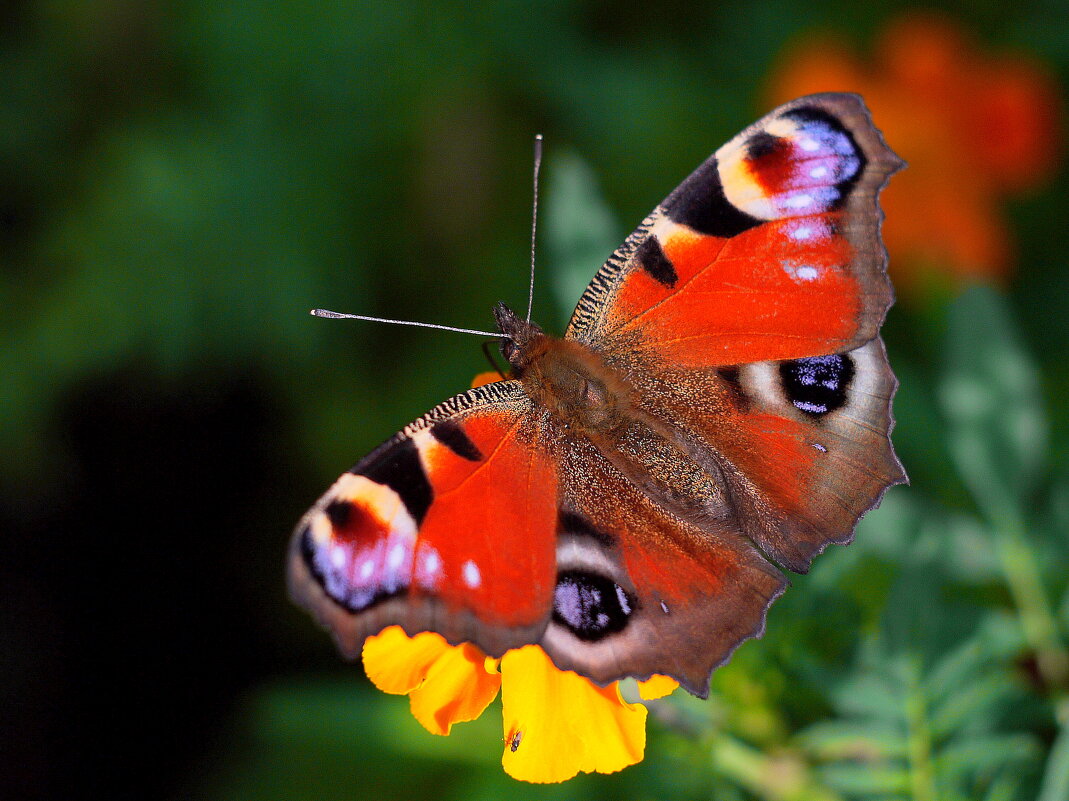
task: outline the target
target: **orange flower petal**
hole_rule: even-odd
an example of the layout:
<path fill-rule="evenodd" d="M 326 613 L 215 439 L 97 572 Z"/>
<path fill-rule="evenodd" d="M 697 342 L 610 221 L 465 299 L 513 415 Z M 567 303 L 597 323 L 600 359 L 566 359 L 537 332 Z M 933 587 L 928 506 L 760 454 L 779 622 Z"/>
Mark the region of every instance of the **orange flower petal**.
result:
<path fill-rule="evenodd" d="M 559 671 L 540 647 L 531 645 L 506 653 L 501 661 L 503 718 L 505 742 L 502 764 L 508 774 L 519 780 L 543 783 L 565 781 L 581 771 L 611 773 L 641 761 L 644 752 L 646 709 L 640 704 L 628 704 L 623 701 L 616 683 L 603 688 L 572 672 Z"/>
<path fill-rule="evenodd" d="M 497 382 L 503 380 L 501 375 L 495 371 L 489 371 L 485 372 L 479 373 L 472 379 L 471 388 L 476 388 L 491 383 Z"/>
<path fill-rule="evenodd" d="M 1061 161 L 1064 114 L 1060 100 L 1060 88 L 1054 78 L 1043 66 L 1022 56 L 1004 58 L 990 65 L 978 78 L 982 86 L 971 109 L 976 131 L 984 131 L 984 135 L 975 137 L 974 145 L 979 160 L 1008 191 L 1019 191 L 1040 184 L 1046 176 L 1054 174 Z"/>
<path fill-rule="evenodd" d="M 365 641 L 362 653 L 365 671 L 377 688 L 385 692 L 395 694 L 408 694 L 420 686 L 435 662 L 452 648 L 439 634 L 424 632 L 410 638 L 399 626 L 390 626 L 377 635 L 369 637 Z"/>
<path fill-rule="evenodd" d="M 1055 172 L 1064 150 L 1064 108 L 1056 78 L 1040 64 L 1020 54 L 984 52 L 953 17 L 930 13 L 907 13 L 888 23 L 874 44 L 874 57 L 865 65 L 837 40 L 808 38 L 788 48 L 771 82 L 774 100 L 781 101 L 816 91 L 849 90 L 861 92 L 891 147 L 906 160 L 910 168 L 894 179 L 881 199 L 887 215 L 883 231 L 896 284 L 904 293 L 929 286 L 937 270 L 948 281 L 1005 279 L 1014 266 L 1014 243 L 1000 203 L 1006 193 L 1031 188 Z"/>
<path fill-rule="evenodd" d="M 411 714 L 432 734 L 448 735 L 453 723 L 475 720 L 481 714 L 496 696 L 501 684 L 501 675 L 485 670 L 486 658 L 482 651 L 468 642 L 456 647 L 451 647 L 436 659 L 427 671 L 425 682 L 410 693 Z"/>
<path fill-rule="evenodd" d="M 645 700 L 655 700 L 666 696 L 670 694 L 679 687 L 679 683 L 675 680 L 667 676 L 661 675 L 653 675 L 650 679 L 638 682 L 638 688 L 640 697 Z"/>

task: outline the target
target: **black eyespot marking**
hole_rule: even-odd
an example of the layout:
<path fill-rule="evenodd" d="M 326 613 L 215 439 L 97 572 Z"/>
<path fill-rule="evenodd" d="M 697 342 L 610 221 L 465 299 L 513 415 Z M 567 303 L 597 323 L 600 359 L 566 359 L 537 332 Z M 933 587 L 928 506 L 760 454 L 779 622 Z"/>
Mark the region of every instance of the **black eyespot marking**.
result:
<path fill-rule="evenodd" d="M 605 546 L 611 547 L 615 545 L 615 537 L 595 527 L 589 519 L 577 513 L 565 510 L 560 510 L 558 523 L 559 531 L 574 535 L 588 537 Z"/>
<path fill-rule="evenodd" d="M 585 641 L 596 641 L 624 629 L 635 606 L 635 602 L 622 587 L 604 576 L 581 570 L 568 570 L 559 574 L 554 594 L 553 618 L 555 622 L 567 628 L 578 638 Z"/>
<path fill-rule="evenodd" d="M 746 144 L 746 151 L 748 160 L 757 161 L 790 148 L 789 142 L 780 137 L 775 136 L 765 131 L 760 131 L 751 137 Z"/>
<path fill-rule="evenodd" d="M 849 388 L 855 371 L 853 362 L 848 355 L 830 355 L 780 362 L 779 372 L 787 399 L 797 408 L 807 414 L 819 417 L 834 411 L 845 405 Z"/>
<path fill-rule="evenodd" d="M 375 581 L 354 582 L 352 573 L 344 566 L 332 561 L 330 548 L 318 545 L 313 539 L 310 526 L 306 525 L 299 535 L 299 548 L 301 557 L 315 581 L 334 602 L 351 612 L 360 612 L 380 602 L 401 594 L 406 590 L 406 585 L 396 580 L 389 581 L 384 585 Z M 352 504 L 338 504 L 339 508 L 344 505 L 351 509 L 346 514 L 348 520 L 353 512 L 360 513 Z"/>
<path fill-rule="evenodd" d="M 371 480 L 389 487 L 402 499 L 408 512 L 418 524 L 422 521 L 433 499 L 433 491 L 424 472 L 415 443 L 411 440 L 404 440 L 385 449 L 371 460 L 356 466 L 351 472 L 365 476 Z"/>
<path fill-rule="evenodd" d="M 434 424 L 431 428 L 431 434 L 440 442 L 460 457 L 470 461 L 479 461 L 483 458 L 481 452 L 459 424 L 452 420 L 447 419 Z"/>
<path fill-rule="evenodd" d="M 673 221 L 686 225 L 700 233 L 728 239 L 762 223 L 762 221 L 747 214 L 729 202 L 724 194 L 715 158 L 711 158 L 682 183 L 664 202 L 663 207 Z"/>
<path fill-rule="evenodd" d="M 652 233 L 639 247 L 635 253 L 640 267 L 646 271 L 652 278 L 668 288 L 674 288 L 678 280 L 678 276 L 672 263 L 666 256 L 660 243 Z"/>
<path fill-rule="evenodd" d="M 335 499 L 328 504 L 324 511 L 335 530 L 345 529 L 350 519 L 353 508 L 352 504 L 348 501 Z"/>

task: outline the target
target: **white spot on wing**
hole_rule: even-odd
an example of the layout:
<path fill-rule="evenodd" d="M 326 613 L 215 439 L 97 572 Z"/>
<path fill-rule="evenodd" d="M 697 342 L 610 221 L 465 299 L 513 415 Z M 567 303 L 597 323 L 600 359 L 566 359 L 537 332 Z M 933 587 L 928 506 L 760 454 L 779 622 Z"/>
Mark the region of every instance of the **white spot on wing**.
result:
<path fill-rule="evenodd" d="M 809 137 L 804 137 L 799 142 L 800 147 L 807 152 L 813 152 L 820 149 L 821 145 L 818 141 Z"/>
<path fill-rule="evenodd" d="M 335 546 L 331 550 L 330 557 L 332 565 L 337 569 L 343 569 L 348 559 L 346 551 L 343 547 Z"/>
<path fill-rule="evenodd" d="M 386 567 L 391 572 L 395 572 L 401 567 L 405 560 L 406 549 L 403 543 L 398 542 L 393 545 L 388 553 Z"/>
<path fill-rule="evenodd" d="M 793 278 L 797 281 L 806 282 L 813 281 L 820 277 L 821 273 L 820 268 L 807 264 L 801 263 L 796 260 L 788 259 L 781 263 L 784 270 Z"/>
<path fill-rule="evenodd" d="M 441 575 L 442 563 L 441 557 L 433 546 L 426 542 L 421 542 L 418 551 L 416 573 L 416 578 L 420 586 L 429 590 L 435 589 Z"/>
<path fill-rule="evenodd" d="M 826 177 L 828 174 L 828 168 L 825 166 L 818 166 L 813 168 L 810 172 L 810 177 L 816 179 L 820 179 Z"/>
<path fill-rule="evenodd" d="M 481 574 L 479 569 L 474 561 L 468 560 L 463 564 L 462 569 L 463 580 L 467 586 L 474 589 L 481 585 Z"/>

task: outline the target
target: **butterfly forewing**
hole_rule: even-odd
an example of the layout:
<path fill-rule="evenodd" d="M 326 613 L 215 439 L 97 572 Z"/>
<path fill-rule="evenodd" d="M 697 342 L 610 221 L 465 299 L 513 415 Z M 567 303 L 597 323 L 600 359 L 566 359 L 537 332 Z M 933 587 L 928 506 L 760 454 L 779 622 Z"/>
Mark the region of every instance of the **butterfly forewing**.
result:
<path fill-rule="evenodd" d="M 796 100 L 770 113 L 722 147 L 660 204 L 597 274 L 577 305 L 567 335 L 596 349 L 636 348 L 678 366 L 704 367 L 803 357 L 850 350 L 874 338 L 894 295 L 885 272 L 886 254 L 879 239 L 878 191 L 902 162 L 884 145 L 859 97 L 851 95 L 819 95 Z"/>
<path fill-rule="evenodd" d="M 357 655 L 365 637 L 391 624 L 401 624 L 409 633 L 436 630 L 452 642 L 473 641 L 493 655 L 537 639 L 548 620 L 555 575 L 554 545 L 557 521 L 557 469 L 544 449 L 532 444 L 531 404 L 519 383 L 510 380 L 479 387 L 447 401 L 405 429 L 342 476 L 301 521 L 294 536 L 290 561 L 291 588 L 296 598 L 331 628 L 345 653 Z"/>

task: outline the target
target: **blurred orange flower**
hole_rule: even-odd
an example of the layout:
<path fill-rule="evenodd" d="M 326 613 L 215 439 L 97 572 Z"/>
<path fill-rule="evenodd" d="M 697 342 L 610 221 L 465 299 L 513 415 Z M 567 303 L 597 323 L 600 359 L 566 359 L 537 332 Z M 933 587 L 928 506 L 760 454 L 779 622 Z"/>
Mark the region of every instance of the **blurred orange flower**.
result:
<path fill-rule="evenodd" d="M 409 638 L 400 627 L 392 626 L 366 640 L 363 651 L 364 668 L 372 682 L 384 692 L 409 695 L 412 714 L 430 732 L 446 736 L 454 723 L 476 719 L 501 691 L 503 719 L 503 767 L 508 774 L 524 781 L 545 783 L 565 781 L 580 772 L 612 773 L 640 761 L 644 754 L 646 709 L 640 704 L 623 701 L 617 682 L 602 688 L 573 672 L 558 670 L 539 646 L 531 645 L 505 653 L 500 660 L 490 659 L 470 643 L 452 647 L 439 634 L 424 632 Z M 665 696 L 679 686 L 674 680 L 658 676 L 639 684 L 640 697 L 649 700 Z"/>
<path fill-rule="evenodd" d="M 1055 170 L 1061 154 L 1062 118 L 1058 88 L 1053 78 L 1036 62 L 1020 54 L 991 55 L 981 52 L 953 20 L 930 14 L 912 14 L 893 21 L 878 38 L 870 63 L 861 62 L 848 45 L 831 36 L 811 36 L 788 48 L 770 82 L 774 102 L 821 91 L 852 91 L 863 95 L 890 146 L 909 163 L 909 168 L 892 180 L 882 199 L 887 218 L 883 230 L 896 283 L 907 291 L 932 278 L 1005 280 L 1014 267 L 1013 241 L 999 204 L 1004 196 L 1034 187 Z"/>

